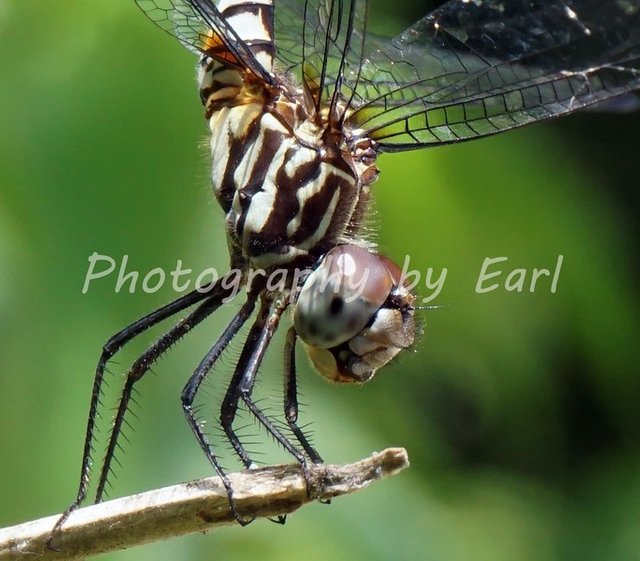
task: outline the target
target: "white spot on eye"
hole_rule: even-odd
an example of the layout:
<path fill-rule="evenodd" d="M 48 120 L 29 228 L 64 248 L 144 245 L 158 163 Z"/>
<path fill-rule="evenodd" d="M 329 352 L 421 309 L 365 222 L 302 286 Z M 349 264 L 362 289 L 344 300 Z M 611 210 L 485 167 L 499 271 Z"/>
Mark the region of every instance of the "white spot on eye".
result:
<path fill-rule="evenodd" d="M 354 275 L 356 271 L 356 265 L 355 261 L 352 256 L 345 254 L 341 254 L 336 261 L 336 265 L 338 266 L 340 272 L 344 275 L 350 277 Z"/>
<path fill-rule="evenodd" d="M 348 340 L 362 330 L 384 302 L 391 289 L 389 273 L 385 263 L 379 256 L 359 247 L 346 245 L 336 247 L 325 256 L 319 265 L 304 282 L 298 298 L 294 312 L 294 325 L 299 336 L 307 345 L 328 349 Z"/>

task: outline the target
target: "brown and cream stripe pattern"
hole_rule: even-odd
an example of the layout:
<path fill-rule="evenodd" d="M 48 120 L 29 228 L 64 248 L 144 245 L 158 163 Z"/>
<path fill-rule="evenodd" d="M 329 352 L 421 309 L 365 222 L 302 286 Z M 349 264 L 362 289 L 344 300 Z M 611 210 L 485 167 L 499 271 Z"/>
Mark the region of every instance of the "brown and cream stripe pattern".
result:
<path fill-rule="evenodd" d="M 212 181 L 216 197 L 226 214 L 229 245 L 241 254 L 234 258 L 257 268 L 310 264 L 356 229 L 352 218 L 361 216 L 366 197 L 360 197 L 361 191 L 369 188 L 358 179 L 356 167 L 340 133 L 329 131 L 326 112 L 320 116 L 306 100 L 301 90 L 280 82 L 274 86 L 251 79 L 250 71 L 203 55 L 199 70 L 200 90 L 211 131 Z M 237 0 L 222 0 L 218 7 L 240 38 L 245 41 L 263 67 L 271 73 L 275 48 L 273 33 L 273 7 L 270 1 L 249 2 Z"/>

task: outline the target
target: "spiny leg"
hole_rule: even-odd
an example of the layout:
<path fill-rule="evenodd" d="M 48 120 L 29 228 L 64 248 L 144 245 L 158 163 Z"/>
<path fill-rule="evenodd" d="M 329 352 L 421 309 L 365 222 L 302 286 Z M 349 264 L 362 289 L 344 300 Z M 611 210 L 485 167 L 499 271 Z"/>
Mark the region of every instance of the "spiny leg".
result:
<path fill-rule="evenodd" d="M 313 463 L 322 463 L 323 461 L 319 454 L 309 442 L 303 431 L 297 426 L 298 414 L 297 383 L 295 363 L 295 347 L 297 336 L 294 326 L 288 329 L 286 338 L 284 354 L 284 379 L 285 393 L 284 410 L 285 418 L 292 432 L 307 454 Z"/>
<path fill-rule="evenodd" d="M 220 420 L 225 433 L 244 465 L 248 468 L 253 464 L 233 428 L 233 423 L 238 409 L 239 399 L 243 400 L 249 410 L 281 446 L 291 454 L 302 465 L 306 465 L 306 458 L 257 406 L 251 397 L 258 370 L 268 346 L 278 326 L 282 314 L 286 308 L 286 304 L 272 307 L 269 302 L 263 301 L 259 314 L 251 329 L 228 389 L 221 406 L 221 415 Z"/>
<path fill-rule="evenodd" d="M 268 346 L 278 326 L 282 314 L 286 308 L 286 304 L 277 305 L 271 310 L 271 303 L 263 300 L 260 311 L 251 329 L 244 346 L 233 376 L 222 404 L 220 421 L 229 441 L 245 466 L 250 469 L 253 463 L 232 427 L 238 408 L 240 397 L 249 410 L 283 448 L 293 455 L 302 466 L 305 476 L 305 481 L 309 480 L 306 471 L 306 458 L 255 404 L 251 396 L 258 370 Z M 271 521 L 284 524 L 287 516 L 279 516 Z M 230 499 L 233 508 L 234 501 Z"/>
<path fill-rule="evenodd" d="M 220 418 L 220 423 L 231 445 L 246 469 L 252 466 L 252 462 L 239 440 L 232 426 L 238 406 L 238 401 L 239 397 L 235 394 L 235 400 L 233 403 L 232 389 L 238 386 L 243 373 L 246 370 L 251 352 L 256 347 L 260 332 L 265 323 L 265 318 L 268 313 L 268 309 L 261 307 L 260 311 L 251 328 L 247 336 L 238 361 L 221 405 Z"/>
<path fill-rule="evenodd" d="M 284 408 L 285 418 L 291 430 L 313 463 L 323 463 L 323 459 L 309 442 L 306 436 L 297 424 L 298 415 L 299 409 L 297 395 L 297 379 L 295 365 L 295 346 L 297 339 L 297 333 L 292 325 L 287 333 L 284 352 L 284 371 L 285 397 Z M 328 499 L 319 501 L 324 504 L 330 504 L 331 500 Z"/>
<path fill-rule="evenodd" d="M 211 295 L 194 311 L 189 315 L 181 319 L 171 330 L 166 333 L 151 346 L 133 364 L 127 373 L 125 383 L 114 420 L 98 483 L 95 502 L 101 502 L 110 472 L 112 462 L 128 409 L 134 386 L 149 370 L 162 354 L 213 313 L 228 298 L 233 295 L 233 288 L 222 289 L 220 280 L 217 291 Z"/>
<path fill-rule="evenodd" d="M 223 351 L 252 313 L 257 299 L 257 293 L 250 293 L 245 303 L 231 321 L 223 333 L 200 363 L 183 389 L 181 398 L 183 409 L 189 424 L 206 456 L 221 479 L 226 490 L 231 511 L 235 519 L 242 525 L 250 523 L 253 519 L 246 520 L 239 514 L 234 500 L 232 487 L 230 482 L 213 451 L 211 445 L 198 420 L 193 410 L 193 402 L 202 383 Z"/>
<path fill-rule="evenodd" d="M 91 464 L 91 458 L 95 433 L 95 425 L 100 399 L 106 364 L 120 349 L 133 339 L 158 323 L 188 308 L 210 296 L 216 287 L 213 285 L 206 288 L 199 288 L 137 320 L 110 338 L 105 344 L 96 367 L 85 435 L 80 480 L 75 500 L 67 508 L 56 522 L 47 541 L 47 545 L 50 549 L 54 549 L 53 540 L 55 534 L 59 531 L 70 515 L 86 498 L 89 482 L 89 476 Z"/>

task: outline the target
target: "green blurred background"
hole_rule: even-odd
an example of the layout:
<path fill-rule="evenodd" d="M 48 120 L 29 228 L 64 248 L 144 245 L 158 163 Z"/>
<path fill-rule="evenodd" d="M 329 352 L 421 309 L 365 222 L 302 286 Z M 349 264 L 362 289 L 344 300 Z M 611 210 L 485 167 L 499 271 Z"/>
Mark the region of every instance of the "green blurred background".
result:
<path fill-rule="evenodd" d="M 606 115 L 589 113 L 464 145 L 381 157 L 375 216 L 381 248 L 400 263 L 407 253 L 418 270 L 448 268 L 446 287 L 434 303 L 449 306 L 422 313 L 426 331 L 417 346 L 362 389 L 325 385 L 299 353 L 303 422 L 312 421 L 316 445 L 329 462 L 352 461 L 390 445 L 408 447 L 412 469 L 352 497 L 305 507 L 282 528 L 265 521 L 146 546 L 103 558 L 113 560 L 172 559 L 299 559 L 484 561 L 635 560 L 640 556 L 640 452 L 638 276 L 638 115 Z M 95 251 L 118 259 L 129 255 L 129 270 L 173 269 L 178 258 L 197 272 L 211 265 L 223 270 L 227 261 L 222 215 L 209 192 L 205 129 L 193 77 L 194 57 L 156 29 L 129 0 L 0 0 L 0 528 L 61 511 L 75 494 L 92 373 L 103 341 L 127 323 L 175 297 L 169 285 L 155 294 L 114 292 L 112 279 L 95 282 L 85 296 L 81 292 L 89 256 Z M 178 395 L 185 381 L 238 303 L 233 304 L 175 349 L 140 386 L 142 404 L 110 493 L 114 497 L 210 474 L 210 470 L 182 416 Z M 510 268 L 552 267 L 560 253 L 565 257 L 556 295 L 541 285 L 537 291 L 474 293 L 478 273 L 485 257 L 508 256 Z M 374 2 L 374 28 L 392 34 L 428 10 L 425 2 L 407 2 L 392 9 L 384 2 Z M 273 413 L 280 411 L 281 337 L 262 370 L 261 394 Z M 238 348 L 227 355 L 203 394 L 212 416 Z M 158 332 L 135 343 L 111 366 L 117 376 Z M 262 461 L 290 461 L 283 453 L 267 448 Z M 255 442 L 268 439 L 251 425 L 242 432 Z M 114 375 L 110 387 L 115 396 L 120 380 Z M 225 466 L 235 467 L 227 452 Z"/>

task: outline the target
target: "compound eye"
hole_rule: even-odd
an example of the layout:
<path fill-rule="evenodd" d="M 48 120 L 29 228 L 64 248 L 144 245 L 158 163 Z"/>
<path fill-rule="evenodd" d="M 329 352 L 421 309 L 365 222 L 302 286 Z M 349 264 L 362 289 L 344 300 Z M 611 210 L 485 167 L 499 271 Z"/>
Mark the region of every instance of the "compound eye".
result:
<path fill-rule="evenodd" d="M 299 337 L 309 346 L 327 349 L 340 344 L 350 339 L 365 328 L 386 300 L 394 286 L 394 278 L 388 267 L 388 260 L 363 248 L 353 245 L 343 245 L 335 248 L 326 254 L 318 266 L 309 276 L 301 289 L 294 313 L 294 326 Z"/>

